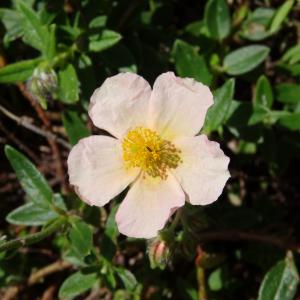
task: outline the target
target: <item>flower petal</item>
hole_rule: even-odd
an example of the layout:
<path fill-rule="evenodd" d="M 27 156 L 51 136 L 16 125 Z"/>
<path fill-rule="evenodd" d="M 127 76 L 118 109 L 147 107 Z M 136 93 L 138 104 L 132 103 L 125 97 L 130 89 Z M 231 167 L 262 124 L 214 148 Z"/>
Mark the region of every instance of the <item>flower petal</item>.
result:
<path fill-rule="evenodd" d="M 188 200 L 191 204 L 198 205 L 206 205 L 216 201 L 221 194 L 225 184 L 230 175 L 228 170 L 229 158 L 225 156 L 218 143 L 210 141 L 208 139 L 204 134 L 199 136 L 184 138 L 174 141 L 174 143 L 181 151 L 183 161 L 173 172 L 181 184 L 188 196 Z"/>
<path fill-rule="evenodd" d="M 154 84 L 153 91 L 151 96 L 149 110 L 151 118 L 151 127 L 158 131 L 165 139 L 172 139 L 176 137 L 189 136 L 193 136 L 197 134 L 203 126 L 207 110 L 213 103 L 213 97 L 208 87 L 190 78 L 180 78 L 175 76 L 173 72 L 169 72 L 161 75 L 157 78 Z"/>
<path fill-rule="evenodd" d="M 177 181 L 171 173 L 165 181 L 157 178 L 145 178 L 141 175 L 133 185 L 118 210 L 116 216 L 116 221 L 120 232 L 127 236 L 139 238 L 151 238 L 157 236 L 159 230 L 161 230 L 172 213 L 175 209 L 184 205 L 185 199 L 185 194 Z"/>
<path fill-rule="evenodd" d="M 122 150 L 120 142 L 113 138 L 105 136 L 90 136 L 79 141 L 79 143 L 74 146 L 69 155 L 68 160 L 68 170 L 70 183 L 75 186 L 75 190 L 82 200 L 91 205 L 102 206 L 104 205 L 121 192 L 138 176 L 139 171 L 137 168 L 129 170 L 125 169 L 122 156 Z"/>
<path fill-rule="evenodd" d="M 90 117 L 95 125 L 96 126 L 107 131 L 116 137 L 121 138 L 129 128 L 133 128 L 138 126 L 142 126 L 146 124 L 148 109 L 148 103 L 151 93 L 151 86 L 142 77 L 132 73 L 121 73 L 105 80 L 101 87 L 95 90 L 91 98 L 89 113 Z"/>

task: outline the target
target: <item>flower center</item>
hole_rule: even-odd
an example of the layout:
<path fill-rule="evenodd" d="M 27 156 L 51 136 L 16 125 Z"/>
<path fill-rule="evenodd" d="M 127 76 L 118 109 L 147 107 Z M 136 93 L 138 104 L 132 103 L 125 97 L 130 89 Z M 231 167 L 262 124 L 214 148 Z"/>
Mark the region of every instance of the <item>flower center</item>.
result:
<path fill-rule="evenodd" d="M 178 149 L 169 141 L 162 139 L 156 132 L 146 128 L 138 127 L 129 131 L 122 144 L 123 152 L 123 158 L 128 168 L 135 167 L 140 167 L 144 172 L 153 177 L 160 177 L 163 179 L 167 179 L 167 169 L 171 168 L 175 169 L 181 161 L 180 154 L 181 151 Z"/>

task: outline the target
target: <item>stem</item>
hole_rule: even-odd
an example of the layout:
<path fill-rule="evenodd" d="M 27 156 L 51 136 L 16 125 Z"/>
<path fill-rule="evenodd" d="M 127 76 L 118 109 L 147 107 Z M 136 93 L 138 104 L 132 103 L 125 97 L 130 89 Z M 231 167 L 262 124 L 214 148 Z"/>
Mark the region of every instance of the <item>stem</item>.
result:
<path fill-rule="evenodd" d="M 44 110 L 27 89 L 25 84 L 23 83 L 18 83 L 18 87 L 20 91 L 36 112 L 38 116 L 42 122 L 47 131 L 51 132 L 52 130 L 52 126 Z M 61 155 L 57 144 L 56 141 L 50 138 L 47 138 L 50 147 L 52 151 L 53 157 L 55 162 L 55 166 L 57 174 L 57 176 L 60 180 L 62 189 L 64 191 L 68 191 L 69 186 L 67 184 L 65 180 L 65 178 L 64 167 L 61 159 Z"/>
<path fill-rule="evenodd" d="M 197 273 L 198 289 L 198 300 L 207 300 L 206 284 L 205 277 L 205 271 L 203 267 L 197 266 L 197 270 L 196 268 Z"/>
<path fill-rule="evenodd" d="M 55 232 L 56 231 L 65 224 L 66 224 L 67 220 L 65 217 L 60 217 L 44 229 L 39 232 L 34 234 L 30 234 L 23 237 L 19 238 L 0 244 L 0 252 L 10 250 L 24 246 L 30 245 L 38 242 L 44 239 Z"/>
<path fill-rule="evenodd" d="M 27 117 L 21 116 L 23 117 L 18 117 L 8 110 L 1 105 L 0 106 L 0 111 L 6 116 L 17 123 L 18 124 L 31 131 L 48 139 L 55 141 L 63 146 L 67 149 L 71 149 L 71 145 L 64 140 L 56 136 L 56 135 L 49 131 L 44 130 L 32 124 L 27 121 Z"/>
<path fill-rule="evenodd" d="M 169 245 L 173 243 L 174 242 L 175 234 L 175 230 L 181 218 L 181 209 L 178 209 L 176 212 L 176 214 L 170 226 L 164 229 L 160 232 L 160 236 L 162 240 L 168 243 Z"/>
<path fill-rule="evenodd" d="M 168 229 L 168 230 L 173 231 L 175 230 L 181 218 L 181 209 L 178 209 L 174 218 L 169 228 Z"/>
<path fill-rule="evenodd" d="M 74 53 L 76 50 L 77 49 L 76 44 L 73 44 L 68 50 L 57 55 L 51 67 L 54 68 L 55 68 L 66 63 L 69 59 L 71 57 L 75 54 Z"/>
<path fill-rule="evenodd" d="M 241 241 L 249 241 L 266 243 L 271 244 L 279 248 L 284 249 L 289 249 L 294 250 L 300 252 L 300 244 L 289 241 L 281 237 L 273 236 L 268 234 L 264 234 L 251 232 L 246 232 L 234 230 L 223 230 L 219 231 L 211 231 L 194 233 L 194 238 L 198 240 L 199 243 L 213 242 L 218 241 L 234 241 L 232 242 Z"/>
<path fill-rule="evenodd" d="M 41 280 L 47 276 L 57 272 L 62 271 L 71 267 L 73 265 L 68 262 L 63 261 L 59 260 L 46 266 L 35 272 L 31 274 L 28 280 L 28 285 L 30 286 L 40 282 Z"/>

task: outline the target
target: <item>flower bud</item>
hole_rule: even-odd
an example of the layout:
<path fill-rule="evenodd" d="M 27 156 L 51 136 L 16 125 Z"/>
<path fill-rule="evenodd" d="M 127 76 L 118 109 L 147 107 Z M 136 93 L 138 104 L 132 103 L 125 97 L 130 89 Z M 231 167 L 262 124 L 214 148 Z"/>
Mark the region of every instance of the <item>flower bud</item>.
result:
<path fill-rule="evenodd" d="M 171 253 L 170 248 L 166 241 L 162 240 L 159 236 L 157 238 L 151 241 L 148 246 L 148 254 L 150 261 L 151 268 L 157 268 L 164 269 L 166 266 L 170 257 Z"/>
<path fill-rule="evenodd" d="M 57 76 L 54 70 L 50 68 L 43 68 L 39 67 L 35 69 L 31 78 L 27 83 L 28 90 L 29 90 L 34 98 L 39 102 L 41 106 L 45 109 L 47 108 L 47 101 L 56 98 L 56 94 L 58 86 L 57 80 Z"/>

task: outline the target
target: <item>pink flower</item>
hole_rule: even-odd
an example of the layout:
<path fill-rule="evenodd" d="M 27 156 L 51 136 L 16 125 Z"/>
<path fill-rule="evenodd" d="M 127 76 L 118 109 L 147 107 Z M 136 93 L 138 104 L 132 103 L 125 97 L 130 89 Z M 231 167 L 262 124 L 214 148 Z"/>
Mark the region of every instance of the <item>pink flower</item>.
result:
<path fill-rule="evenodd" d="M 90 205 L 103 206 L 130 185 L 130 189 L 117 211 L 116 220 L 120 232 L 128 236 L 142 238 L 151 238 L 157 235 L 173 212 L 187 201 L 194 205 L 206 205 L 216 201 L 229 177 L 228 167 L 229 159 L 220 148 L 218 143 L 209 141 L 205 135 L 195 136 L 202 128 L 207 110 L 213 103 L 213 97 L 208 87 L 192 79 L 176 77 L 172 71 L 161 75 L 156 79 L 153 88 L 140 76 L 130 73 L 122 73 L 107 79 L 92 95 L 89 111 L 89 115 L 96 126 L 109 132 L 114 137 L 104 136 L 92 136 L 82 139 L 72 150 L 68 159 L 69 178 L 71 183 L 82 200 Z"/>

